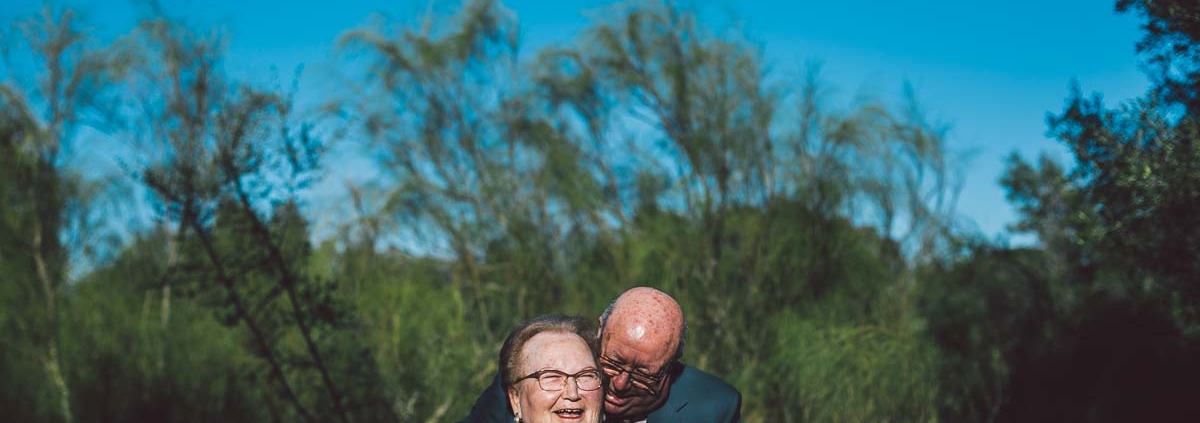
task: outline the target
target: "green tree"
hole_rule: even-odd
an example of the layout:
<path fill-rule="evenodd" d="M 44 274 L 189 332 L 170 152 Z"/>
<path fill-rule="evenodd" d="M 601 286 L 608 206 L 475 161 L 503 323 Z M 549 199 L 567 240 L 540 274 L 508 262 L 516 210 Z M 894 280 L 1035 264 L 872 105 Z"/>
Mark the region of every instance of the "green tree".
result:
<path fill-rule="evenodd" d="M 1080 283 L 1092 290 L 1151 301 L 1171 309 L 1181 327 L 1191 332 L 1200 320 L 1200 259 L 1200 219 L 1189 211 L 1200 205 L 1200 148 L 1196 141 L 1200 127 L 1193 113 L 1175 114 L 1173 106 L 1188 107 L 1184 85 L 1178 81 L 1158 80 L 1148 96 L 1111 109 L 1104 106 L 1101 95 L 1084 96 L 1078 87 L 1073 87 L 1062 112 L 1048 117 L 1049 132 L 1071 149 L 1076 165 L 1067 173 L 1048 160 L 1035 167 L 1014 156 L 1003 182 L 1023 214 L 1017 228 L 1036 232 L 1044 243 L 1065 255 L 1067 269 L 1079 273 Z M 1195 17 L 1166 2 L 1118 2 L 1119 10 L 1139 9 L 1149 17 L 1147 40 L 1138 46 L 1152 64 L 1174 60 L 1187 62 L 1191 49 L 1195 49 L 1197 40 L 1190 37 Z M 1167 40 L 1179 46 L 1170 53 L 1154 49 Z"/>
<path fill-rule="evenodd" d="M 1099 94 L 1087 95 L 1073 85 L 1061 112 L 1047 115 L 1048 132 L 1070 149 L 1074 160 L 1069 169 L 1043 156 L 1035 164 L 1013 154 L 1001 181 L 1020 218 L 1012 229 L 1037 235 L 1037 248 L 1014 249 L 976 244 L 965 244 L 967 254 L 931 269 L 921 304 L 931 335 L 944 356 L 940 372 L 947 392 L 940 416 L 951 421 L 1047 421 L 1187 421 L 1187 393 L 1167 387 L 1182 386 L 1199 371 L 1193 358 L 1197 355 L 1200 264 L 1200 225 L 1193 211 L 1200 203 L 1200 150 L 1197 146 L 1196 93 L 1196 6 L 1188 2 L 1156 1 L 1118 1 L 1117 11 L 1141 13 L 1147 19 L 1145 40 L 1138 45 L 1154 85 L 1145 96 L 1110 109 Z"/>
<path fill-rule="evenodd" d="M 348 398 L 345 386 L 362 386 L 353 392 L 369 396 L 371 383 L 358 384 L 331 355 L 342 353 L 335 341 L 351 339 L 352 335 L 329 337 L 343 313 L 331 292 L 333 284 L 313 277 L 309 271 L 308 231 L 295 202 L 318 164 L 320 144 L 307 124 L 294 119 L 289 95 L 228 80 L 219 68 L 224 43 L 219 37 L 202 35 L 171 19 L 155 16 L 144 21 L 129 48 L 142 59 L 137 68 L 140 78 L 132 87 L 142 100 L 144 115 L 134 124 L 137 146 L 144 154 L 138 176 L 154 194 L 165 218 L 177 226 L 178 249 L 186 240 L 191 276 L 209 304 L 222 311 L 224 322 L 244 335 L 244 346 L 264 365 L 266 378 L 276 395 L 272 408 L 275 418 L 350 422 L 357 418 L 377 418 L 370 407 L 358 405 L 364 398 Z"/>
<path fill-rule="evenodd" d="M 168 273 L 170 244 L 176 237 L 163 226 L 136 237 L 111 262 L 97 268 L 79 280 L 65 304 L 63 340 L 73 397 L 77 399 L 77 415 L 90 421 L 115 422 L 127 421 L 206 422 L 212 421 L 249 422 L 268 420 L 279 415 L 272 411 L 272 393 L 252 381 L 262 376 L 256 358 L 242 348 L 239 336 L 216 319 L 211 309 L 187 289 L 175 289 L 169 317 L 160 290 L 163 277 L 186 278 L 186 272 Z M 172 265 L 187 268 L 187 259 Z"/>
<path fill-rule="evenodd" d="M 7 55 L 5 80 L 0 86 L 0 106 L 3 131 L 0 147 L 4 167 L 0 190 L 5 206 L 0 232 L 5 236 L 0 257 L 18 285 L 5 290 L 8 325 L 17 341 L 15 366 L 28 365 L 30 359 L 45 371 L 45 378 L 24 381 L 34 388 L 27 391 L 35 396 L 16 409 L 47 411 L 52 402 L 57 421 L 75 421 L 71 396 L 62 367 L 60 331 L 61 305 L 73 264 L 81 265 L 87 250 L 67 241 L 98 244 L 101 240 L 90 236 L 92 228 L 75 224 L 88 221 L 95 195 L 87 182 L 66 164 L 78 130 L 88 124 L 103 123 L 111 83 L 120 71 L 113 61 L 112 51 L 91 41 L 78 17 L 71 11 L 45 6 L 39 15 L 19 21 L 15 27 L 20 35 L 11 40 L 31 56 L 26 63 Z M 20 71 L 27 62 L 34 77 Z"/>
<path fill-rule="evenodd" d="M 1200 5 L 1184 0 L 1117 0 L 1115 9 L 1122 13 L 1135 13 L 1146 19 L 1142 27 L 1146 32 L 1144 38 L 1137 44 L 1137 50 L 1146 57 L 1145 67 L 1154 84 L 1153 90 L 1156 96 L 1182 105 L 1188 113 L 1194 114 L 1200 107 L 1200 38 Z"/>
<path fill-rule="evenodd" d="M 512 322 L 497 317 L 528 314 L 548 302 L 540 299 L 517 313 L 492 309 L 505 306 L 487 300 L 488 286 L 526 292 L 526 296 L 542 294 L 548 299 L 561 299 L 560 283 L 554 281 L 555 256 L 544 242 L 557 228 L 550 223 L 552 201 L 525 181 L 538 180 L 539 163 L 550 163 L 523 133 L 513 132 L 508 123 L 525 109 L 518 72 L 516 23 L 511 14 L 495 1 L 468 2 L 444 29 L 434 32 L 428 24 L 421 31 L 409 29 L 392 38 L 384 27 L 349 32 L 341 41 L 343 50 L 363 48 L 374 62 L 367 83 L 374 95 L 362 95 L 365 100 L 349 104 L 362 118 L 362 127 L 372 140 L 372 155 L 393 182 L 380 209 L 401 227 L 411 228 L 409 234 L 428 234 L 415 240 L 427 242 L 427 248 L 456 258 L 452 282 L 469 294 L 482 334 L 491 343 Z M 488 250 L 514 250 L 528 257 L 496 262 Z M 493 283 L 512 271 L 524 274 L 507 280 L 515 285 Z M 529 289 L 537 282 L 545 289 Z"/>

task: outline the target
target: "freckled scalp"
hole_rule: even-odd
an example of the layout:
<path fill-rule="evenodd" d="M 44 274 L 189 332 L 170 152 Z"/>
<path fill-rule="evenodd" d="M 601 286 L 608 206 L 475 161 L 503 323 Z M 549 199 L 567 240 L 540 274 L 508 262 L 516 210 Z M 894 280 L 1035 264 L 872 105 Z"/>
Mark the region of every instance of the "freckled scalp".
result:
<path fill-rule="evenodd" d="M 626 291 L 615 301 L 606 325 L 614 331 L 624 329 L 622 334 L 633 340 L 660 343 L 667 347 L 672 347 L 678 344 L 681 339 L 684 326 L 684 320 L 681 308 L 675 300 L 664 292 L 649 287 L 638 287 Z"/>

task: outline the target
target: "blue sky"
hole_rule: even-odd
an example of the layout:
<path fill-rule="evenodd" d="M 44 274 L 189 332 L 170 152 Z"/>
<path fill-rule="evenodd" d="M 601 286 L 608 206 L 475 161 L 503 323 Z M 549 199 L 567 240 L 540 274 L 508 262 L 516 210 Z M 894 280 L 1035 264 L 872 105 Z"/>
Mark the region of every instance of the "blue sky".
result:
<path fill-rule="evenodd" d="M 897 97 L 905 80 L 911 83 L 924 109 L 937 121 L 950 125 L 949 147 L 970 157 L 957 210 L 989 237 L 1001 236 L 1014 216 L 997 181 L 1003 170 L 1003 158 L 1014 150 L 1030 157 L 1045 151 L 1066 165 L 1070 159 L 1060 144 L 1045 137 L 1045 114 L 1061 110 L 1071 79 L 1077 80 L 1086 92 L 1102 92 L 1110 106 L 1141 94 L 1149 84 L 1139 69 L 1133 46 L 1141 35 L 1136 16 L 1114 14 L 1112 0 L 1048 0 L 976 1 L 922 0 L 905 2 L 846 0 L 838 1 L 680 2 L 702 8 L 705 16 L 737 21 L 751 38 L 762 45 L 771 68 L 780 75 L 798 74 L 808 60 L 821 62 L 824 77 L 844 99 L 860 93 Z M 299 63 L 306 66 L 300 88 L 301 102 L 317 102 L 329 88 L 320 76 L 328 72 L 333 45 L 340 32 L 365 24 L 375 12 L 402 23 L 415 22 L 429 9 L 449 13 L 460 0 L 334 1 L 213 0 L 209 1 L 161 0 L 170 15 L 187 17 L 192 23 L 222 25 L 229 30 L 230 51 L 225 65 L 236 77 L 267 78 L 274 66 L 285 79 Z M 531 52 L 548 43 L 569 42 L 588 24 L 591 14 L 610 2 L 593 0 L 559 0 L 548 2 L 522 0 L 504 2 L 519 18 L 524 36 L 523 52 Z M 135 2 L 65 1 L 67 5 L 82 6 L 102 37 L 114 35 L 132 24 L 137 9 Z M 41 0 L 1 0 L 3 21 L 38 10 Z M 342 180 L 360 180 L 371 175 L 332 175 L 326 186 L 339 187 Z"/>

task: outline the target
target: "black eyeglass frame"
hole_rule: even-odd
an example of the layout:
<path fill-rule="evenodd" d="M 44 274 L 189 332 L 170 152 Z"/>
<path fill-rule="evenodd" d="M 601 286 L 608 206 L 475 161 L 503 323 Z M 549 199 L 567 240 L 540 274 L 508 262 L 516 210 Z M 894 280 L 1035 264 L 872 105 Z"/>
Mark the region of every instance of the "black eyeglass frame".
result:
<path fill-rule="evenodd" d="M 676 360 L 672 360 L 665 365 L 660 371 L 652 375 L 645 374 L 635 370 L 627 368 L 607 357 L 601 355 L 598 360 L 601 368 L 606 378 L 611 379 L 616 377 L 623 373 L 628 374 L 632 382 L 640 388 L 649 392 L 653 395 L 658 395 L 659 391 L 658 386 L 665 379 L 667 375 L 676 364 Z"/>

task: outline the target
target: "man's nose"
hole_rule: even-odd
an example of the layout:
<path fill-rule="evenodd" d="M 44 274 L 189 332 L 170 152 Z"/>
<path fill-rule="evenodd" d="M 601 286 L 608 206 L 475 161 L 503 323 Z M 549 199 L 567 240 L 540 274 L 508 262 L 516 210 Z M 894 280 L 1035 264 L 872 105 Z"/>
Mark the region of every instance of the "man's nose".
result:
<path fill-rule="evenodd" d="M 631 387 L 631 382 L 627 372 L 622 371 L 618 374 L 609 378 L 609 387 L 611 391 L 618 392 L 622 392 L 627 390 Z"/>

